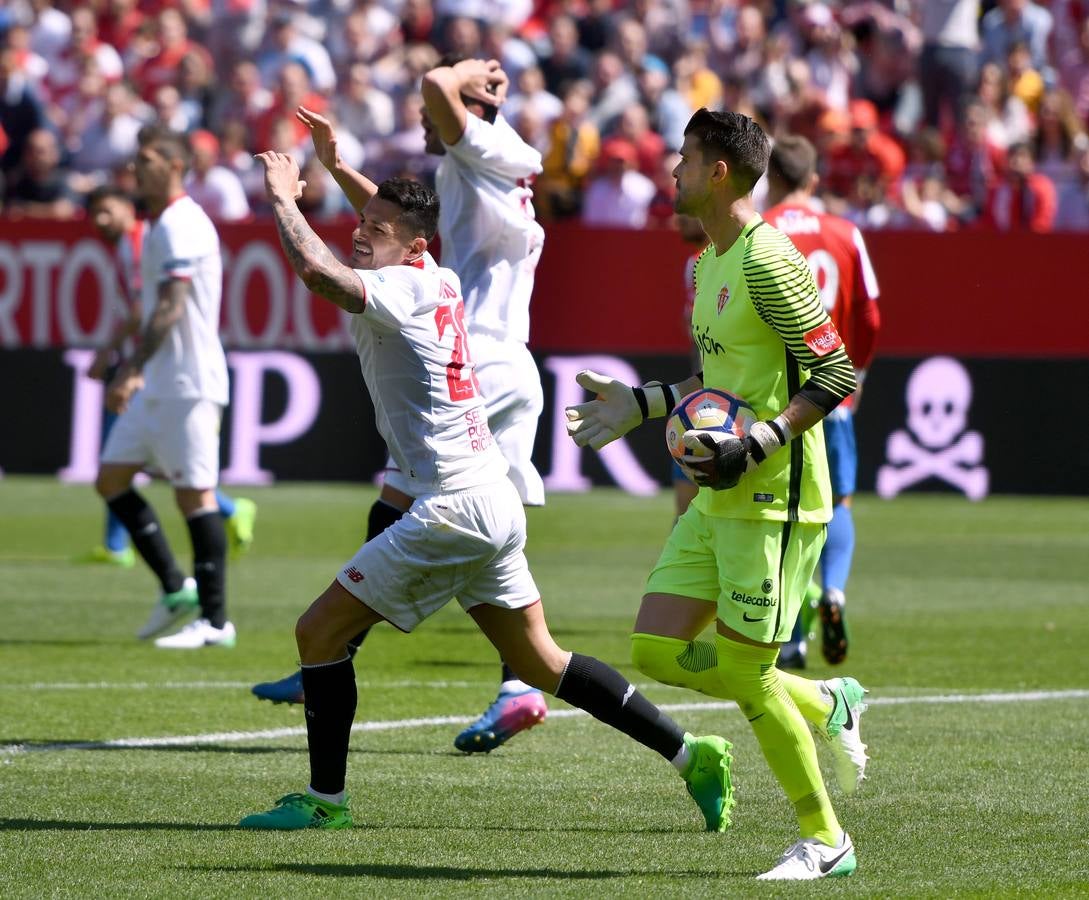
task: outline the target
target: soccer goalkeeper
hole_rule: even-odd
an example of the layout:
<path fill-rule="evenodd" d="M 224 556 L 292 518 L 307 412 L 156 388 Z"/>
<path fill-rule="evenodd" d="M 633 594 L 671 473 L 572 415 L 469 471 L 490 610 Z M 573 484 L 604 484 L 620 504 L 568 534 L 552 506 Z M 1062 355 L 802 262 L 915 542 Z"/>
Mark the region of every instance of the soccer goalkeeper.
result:
<path fill-rule="evenodd" d="M 822 306 L 809 267 L 787 237 L 763 221 L 752 205 L 751 190 L 768 165 L 768 138 L 752 120 L 740 114 L 702 109 L 689 120 L 674 177 L 677 183 L 676 212 L 698 217 L 712 243 L 695 264 L 696 295 L 692 327 L 702 354 L 703 373 L 676 385 L 651 384 L 634 388 L 587 371 L 577 378 L 596 398 L 567 410 L 568 430 L 577 444 L 599 449 L 651 417 L 664 417 L 681 397 L 703 386 L 727 390 L 746 399 L 762 418 L 743 440 L 720 432 L 690 431 L 685 435 L 687 472 L 701 488 L 687 512 L 679 519 L 648 581 L 632 639 L 633 664 L 655 680 L 736 701 L 749 721 L 769 765 L 796 810 L 801 836 L 760 879 L 801 880 L 853 873 L 857 864 L 851 839 L 840 826 L 824 786 L 809 725 L 832 747 L 838 783 L 849 793 L 862 781 L 867 758 L 859 733 L 864 690 L 853 678 L 811 681 L 774 668 L 780 645 L 789 635 L 819 557 L 831 511 L 831 494 L 820 421 L 856 387 L 851 361 Z M 695 640 L 713 620 L 717 623 L 714 643 Z"/>

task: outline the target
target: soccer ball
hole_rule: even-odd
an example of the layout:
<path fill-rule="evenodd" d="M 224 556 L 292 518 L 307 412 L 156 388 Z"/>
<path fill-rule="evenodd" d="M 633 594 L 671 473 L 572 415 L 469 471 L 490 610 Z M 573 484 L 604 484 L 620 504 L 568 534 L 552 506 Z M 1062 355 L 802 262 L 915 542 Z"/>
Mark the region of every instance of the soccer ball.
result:
<path fill-rule="evenodd" d="M 684 445 L 683 436 L 686 431 L 694 429 L 729 432 L 740 438 L 744 437 L 758 418 L 753 408 L 744 400 L 730 392 L 713 389 L 700 389 L 683 398 L 673 410 L 666 423 L 666 441 L 669 452 L 678 462 L 685 454 L 707 457 L 712 456 L 711 451 L 701 446 L 691 450 Z"/>

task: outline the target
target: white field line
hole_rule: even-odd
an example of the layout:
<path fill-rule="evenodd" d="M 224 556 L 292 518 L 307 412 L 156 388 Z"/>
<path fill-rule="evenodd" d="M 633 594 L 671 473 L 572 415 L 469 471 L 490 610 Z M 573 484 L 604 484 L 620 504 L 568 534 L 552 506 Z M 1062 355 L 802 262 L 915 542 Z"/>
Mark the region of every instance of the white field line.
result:
<path fill-rule="evenodd" d="M 303 736 L 307 733 L 304 726 L 243 732 L 237 731 L 191 735 L 122 738 L 104 741 L 0 746 L 0 757 L 9 757 L 24 753 L 63 750 L 101 750 L 216 745 Z M 1089 699 L 1089 690 L 1063 690 L 973 694 L 953 694 L 874 698 L 866 702 L 871 706 L 917 704 L 982 704 Z M 355 732 L 371 732 L 401 730 L 423 727 L 465 724 L 474 720 L 477 716 L 440 716 L 358 723 L 351 728 Z M 714 711 L 735 708 L 732 702 L 662 704 L 660 708 L 668 712 L 689 711 Z M 548 712 L 549 719 L 566 718 L 585 715 L 581 710 L 565 709 Z"/>

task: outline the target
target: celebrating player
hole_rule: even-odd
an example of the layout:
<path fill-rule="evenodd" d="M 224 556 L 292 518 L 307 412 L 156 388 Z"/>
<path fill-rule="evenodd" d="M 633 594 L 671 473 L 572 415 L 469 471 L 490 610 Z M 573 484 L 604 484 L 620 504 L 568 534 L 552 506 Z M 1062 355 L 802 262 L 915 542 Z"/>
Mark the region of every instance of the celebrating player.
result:
<path fill-rule="evenodd" d="M 222 279 L 220 248 L 216 230 L 201 208 L 185 194 L 181 184 L 191 156 L 186 137 L 159 126 L 146 126 L 139 134 L 135 167 L 136 183 L 150 217 L 140 259 L 143 329 L 133 354 L 123 362 L 107 388 L 106 406 L 119 417 L 103 448 L 96 488 L 128 532 L 138 552 L 160 581 L 162 596 L 137 636 L 147 639 L 199 608 L 200 617 L 175 634 L 157 639 L 156 647 L 191 650 L 210 645 L 234 646 L 236 630 L 225 614 L 226 535 L 215 497 L 219 460 L 219 424 L 228 396 L 228 372 L 218 332 Z M 187 521 L 193 552 L 195 578 L 184 577 L 176 562 L 152 508 L 132 485 L 135 474 L 150 464 L 174 484 L 176 504 Z"/>
<path fill-rule="evenodd" d="M 787 135 L 775 140 L 768 164 L 768 202 L 773 206 L 764 213 L 766 220 L 788 236 L 807 260 L 817 283 L 822 304 L 831 317 L 854 365 L 859 389 L 828 414 L 823 424 L 833 496 L 833 510 L 819 564 L 821 589 L 818 608 L 822 629 L 822 653 L 829 664 L 844 662 L 848 649 L 844 594 L 856 539 L 851 506 L 856 484 L 857 456 L 853 418 L 865 374 L 872 360 L 880 319 L 876 301 L 879 291 L 863 238 L 856 226 L 846 219 L 817 212 L 810 203 L 817 183 L 815 147 L 802 136 Z M 805 635 L 800 615 L 790 640 L 781 649 L 779 665 L 804 669 L 806 657 Z"/>
<path fill-rule="evenodd" d="M 403 179 L 384 180 L 364 208 L 353 236 L 352 269 L 338 262 L 307 224 L 294 201 L 301 193 L 297 163 L 282 154 L 268 152 L 258 155 L 265 168 L 265 184 L 285 254 L 310 291 L 331 300 L 351 315 L 350 325 L 379 429 L 414 500 L 405 514 L 362 547 L 298 621 L 295 634 L 301 658 L 311 775 L 307 791 L 283 796 L 272 810 L 243 818 L 243 829 L 343 828 L 352 824 L 345 788 L 347 756 L 357 697 L 353 661 L 347 643 L 362 630 L 384 619 L 407 633 L 455 596 L 518 676 L 582 709 L 661 754 L 679 768 L 711 831 L 725 830 L 730 810 L 729 744 L 720 737 L 692 738 L 639 693 L 619 673 L 596 659 L 561 650 L 552 639 L 524 553 L 525 511 L 491 432 L 474 367 L 459 279 L 450 269 L 439 268 L 426 250 L 439 221 L 438 199 L 428 187 Z"/>
<path fill-rule="evenodd" d="M 795 809 L 802 836 L 761 879 L 798 880 L 849 874 L 857 867 L 852 841 L 836 819 L 823 782 L 807 721 L 833 748 L 840 787 L 852 792 L 863 778 L 866 759 L 858 725 L 864 691 L 854 678 L 810 681 L 774 668 L 780 645 L 788 636 L 820 553 L 832 502 L 819 421 L 856 388 L 853 369 L 834 326 L 823 309 L 807 263 L 784 235 L 763 221 L 752 205 L 751 190 L 768 163 L 768 142 L 760 127 L 744 115 L 701 109 L 690 118 L 676 169 L 676 211 L 698 217 L 711 243 L 696 264 L 693 330 L 713 339 L 700 342 L 703 372 L 675 385 L 650 384 L 634 388 L 592 372 L 579 373 L 578 382 L 597 396 L 568 410 L 568 430 L 577 444 L 599 449 L 651 417 L 665 416 L 679 398 L 704 386 L 733 392 L 748 401 L 760 417 L 743 440 L 725 432 L 692 430 L 684 435 L 686 467 L 702 489 L 675 527 L 648 581 L 632 639 L 633 663 L 657 681 L 736 701 L 749 721 L 771 769 Z M 717 632 L 714 643 L 695 639 L 714 621 Z"/>
<path fill-rule="evenodd" d="M 88 196 L 86 203 L 89 219 L 99 237 L 114 249 L 118 294 L 124 309 L 124 315 L 109 342 L 97 352 L 88 373 L 89 377 L 109 383 L 116 370 L 115 360 L 124 354 L 124 349 L 139 332 L 143 319 L 140 272 L 143 246 L 149 223 L 138 216 L 132 200 L 119 188 L 107 185 L 95 189 Z M 216 493 L 217 506 L 225 521 L 231 554 L 238 555 L 251 547 L 257 510 L 253 501 L 245 498 L 234 499 L 217 488 Z M 125 527 L 112 512 L 107 511 L 104 543 L 78 559 L 79 562 L 108 563 L 129 569 L 134 564 L 135 558 Z M 103 418 L 102 439 L 104 445 L 117 416 L 105 409 Z"/>
<path fill-rule="evenodd" d="M 436 174 L 436 188 L 441 204 L 438 227 L 445 266 L 457 272 L 464 284 L 465 326 L 474 339 L 476 373 L 485 402 L 491 431 L 509 466 L 509 475 L 525 505 L 542 506 L 545 498 L 542 480 L 531 460 L 538 419 L 544 405 L 539 373 L 527 348 L 530 298 L 544 234 L 534 215 L 528 183 L 541 169 L 540 153 L 525 143 L 497 111 L 507 88 L 507 77 L 496 61 L 448 59 L 423 77 L 425 139 L 428 153 L 444 156 Z M 541 721 L 547 712 L 542 693 L 520 681 L 504 662 L 499 694 L 483 715 L 455 738 L 455 746 L 466 752 L 490 751 L 521 731 Z M 378 189 L 373 182 L 344 163 L 337 151 L 336 140 L 327 119 L 303 108 L 298 116 L 311 130 L 317 155 L 360 213 Z M 367 538 L 373 538 L 399 519 L 414 500 L 406 476 L 391 463 L 380 495 L 369 514 Z M 298 672 L 279 681 L 255 685 L 256 696 L 276 701 L 302 702 L 302 679 Z M 365 630 L 348 644 L 353 654 L 367 635 Z"/>

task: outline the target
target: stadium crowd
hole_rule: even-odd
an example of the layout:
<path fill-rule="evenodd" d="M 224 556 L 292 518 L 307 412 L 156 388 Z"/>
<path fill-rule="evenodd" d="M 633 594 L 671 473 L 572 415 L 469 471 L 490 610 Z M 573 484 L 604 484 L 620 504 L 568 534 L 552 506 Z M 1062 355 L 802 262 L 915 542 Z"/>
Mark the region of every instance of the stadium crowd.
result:
<path fill-rule="evenodd" d="M 448 52 L 499 59 L 511 79 L 503 114 L 544 157 L 544 170 L 533 188 L 542 220 L 577 217 L 589 224 L 642 228 L 668 224 L 672 219 L 673 169 L 685 122 L 700 107 L 733 109 L 755 117 L 773 136 L 789 132 L 808 136 L 821 151 L 820 202 L 866 229 L 1089 230 L 1089 10 L 1077 0 L 1053 0 L 1047 7 L 1024 0 L 842 0 L 631 0 L 9 0 L 0 7 L 0 160 L 4 216 L 67 219 L 82 216 L 82 199 L 100 183 L 129 184 L 128 168 L 140 126 L 155 121 L 190 134 L 195 155 L 187 190 L 215 219 L 232 222 L 262 215 L 265 191 L 252 154 L 269 148 L 296 156 L 308 182 L 301 206 L 314 217 L 333 217 L 352 212 L 312 151 L 308 130 L 294 116 L 301 104 L 334 120 L 342 157 L 377 180 L 400 173 L 428 180 L 439 160 L 424 153 L 419 77 Z"/>

